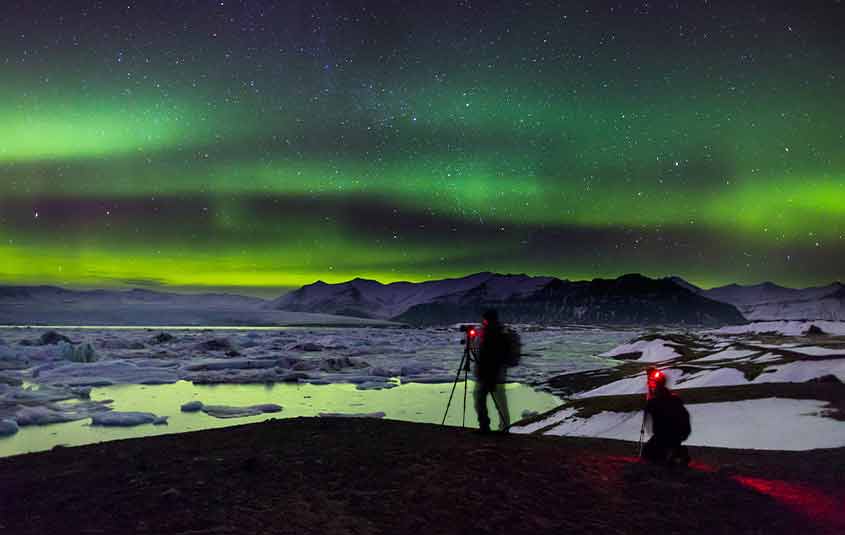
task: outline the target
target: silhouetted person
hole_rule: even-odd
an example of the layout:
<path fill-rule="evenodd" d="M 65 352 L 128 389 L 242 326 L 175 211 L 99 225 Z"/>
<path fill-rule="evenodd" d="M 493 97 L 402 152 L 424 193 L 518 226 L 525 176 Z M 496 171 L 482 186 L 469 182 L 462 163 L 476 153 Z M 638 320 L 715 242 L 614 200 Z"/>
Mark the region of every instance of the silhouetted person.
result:
<path fill-rule="evenodd" d="M 686 467 L 690 460 L 687 448 L 681 444 L 687 439 L 691 431 L 689 414 L 680 398 L 666 387 L 666 375 L 655 368 L 651 368 L 647 371 L 649 395 L 645 410 L 646 422 L 653 434 L 643 448 L 642 455 L 645 459 L 656 463 L 679 464 Z"/>
<path fill-rule="evenodd" d="M 499 429 L 505 432 L 510 423 L 510 419 L 505 390 L 506 374 L 506 357 L 508 349 L 508 342 L 503 325 L 499 322 L 497 310 L 491 309 L 484 312 L 482 316 L 482 327 L 480 335 L 479 346 L 474 372 L 476 379 L 474 394 L 475 407 L 479 422 L 480 430 L 484 432 L 490 432 L 490 421 L 487 408 L 487 395 L 491 394 L 500 416 Z"/>

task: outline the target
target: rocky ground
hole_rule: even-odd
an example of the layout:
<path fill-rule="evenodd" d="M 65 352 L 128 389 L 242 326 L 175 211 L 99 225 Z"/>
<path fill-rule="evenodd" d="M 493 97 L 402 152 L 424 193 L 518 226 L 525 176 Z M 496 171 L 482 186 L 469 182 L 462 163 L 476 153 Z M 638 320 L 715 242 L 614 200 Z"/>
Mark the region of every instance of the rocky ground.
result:
<path fill-rule="evenodd" d="M 159 534 L 296 533 L 764 533 L 842 533 L 845 528 L 845 476 L 838 469 L 845 449 L 799 452 L 762 452 L 691 447 L 695 462 L 690 470 L 674 472 L 636 462 L 636 443 L 608 440 L 527 435 L 479 435 L 468 430 L 381 420 L 340 418 L 277 420 L 231 428 L 104 443 L 0 459 L 0 531 L 10 533 L 155 533 Z"/>

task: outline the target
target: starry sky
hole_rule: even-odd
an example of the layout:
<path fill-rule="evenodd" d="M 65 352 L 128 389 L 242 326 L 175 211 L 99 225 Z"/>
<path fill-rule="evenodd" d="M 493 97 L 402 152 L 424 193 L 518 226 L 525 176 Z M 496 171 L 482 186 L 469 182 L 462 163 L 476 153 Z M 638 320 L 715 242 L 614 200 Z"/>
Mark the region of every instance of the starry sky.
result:
<path fill-rule="evenodd" d="M 845 278 L 845 6 L 841 2 L 595 1 L 570 2 L 370 1 L 7 1 L 0 9 L 0 284 L 54 284 L 72 287 L 141 287 L 195 291 L 223 290 L 269 296 L 318 279 L 334 283 L 357 277 L 420 281 L 489 270 L 582 279 L 638 272 L 651 276 L 679 275 L 701 286 L 768 281 L 801 287 Z"/>

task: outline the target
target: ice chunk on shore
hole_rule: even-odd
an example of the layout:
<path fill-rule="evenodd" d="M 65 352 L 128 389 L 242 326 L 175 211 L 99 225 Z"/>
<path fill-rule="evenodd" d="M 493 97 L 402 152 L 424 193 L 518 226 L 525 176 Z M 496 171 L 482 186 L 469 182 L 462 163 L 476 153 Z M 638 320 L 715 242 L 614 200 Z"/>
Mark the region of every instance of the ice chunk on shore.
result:
<path fill-rule="evenodd" d="M 260 404 L 258 405 L 240 407 L 221 405 L 203 405 L 201 409 L 204 413 L 217 418 L 234 418 L 259 415 L 265 413 L 272 413 L 279 412 L 283 410 L 281 406 L 274 404 Z"/>
<path fill-rule="evenodd" d="M 0 437 L 5 436 L 9 436 L 13 435 L 18 432 L 19 428 L 17 423 L 13 420 L 7 419 L 0 419 Z"/>
<path fill-rule="evenodd" d="M 91 425 L 99 426 L 128 427 L 152 423 L 160 421 L 160 417 L 152 413 L 142 412 L 105 412 L 107 413 L 97 414 L 92 416 L 92 421 Z"/>

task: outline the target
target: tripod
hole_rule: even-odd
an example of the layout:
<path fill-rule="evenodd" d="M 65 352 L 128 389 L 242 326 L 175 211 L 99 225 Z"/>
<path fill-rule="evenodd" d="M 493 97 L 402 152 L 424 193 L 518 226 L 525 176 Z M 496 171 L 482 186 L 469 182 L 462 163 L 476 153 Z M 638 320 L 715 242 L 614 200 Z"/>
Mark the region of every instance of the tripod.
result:
<path fill-rule="evenodd" d="M 641 427 L 638 448 L 639 452 L 637 457 L 642 458 L 643 446 L 643 440 L 645 432 L 646 418 L 645 410 L 644 412 Z"/>
<path fill-rule="evenodd" d="M 461 342 L 465 346 L 463 353 L 453 384 L 441 424 L 444 426 L 456 387 L 462 371 L 464 375 L 464 391 L 463 406 L 462 427 L 465 427 L 466 407 L 467 391 L 468 375 L 470 364 L 473 358 L 477 359 L 477 347 L 473 347 L 476 339 L 476 332 L 474 328 L 467 328 L 461 326 L 465 333 L 465 339 Z"/>
<path fill-rule="evenodd" d="M 463 325 L 460 329 L 465 332 L 465 339 L 461 341 L 465 345 L 462 357 L 453 384 L 441 424 L 445 426 L 445 421 L 447 417 L 457 384 L 463 371 L 464 377 L 464 392 L 462 422 L 462 427 L 465 427 L 468 377 L 471 362 L 478 359 L 478 332 L 474 327 Z M 502 412 L 495 397 L 491 396 L 500 418 L 502 418 Z"/>

